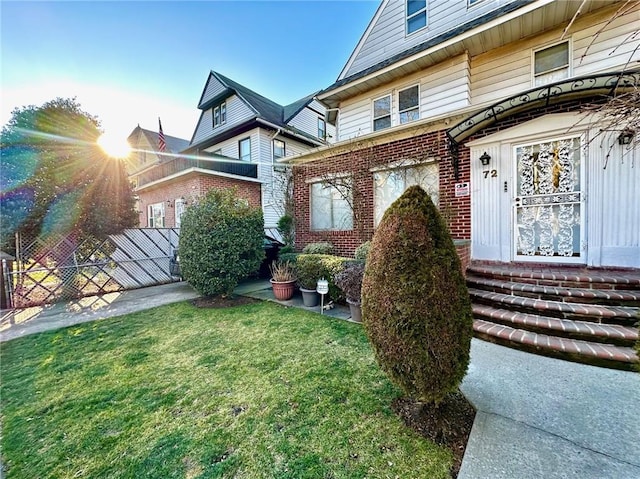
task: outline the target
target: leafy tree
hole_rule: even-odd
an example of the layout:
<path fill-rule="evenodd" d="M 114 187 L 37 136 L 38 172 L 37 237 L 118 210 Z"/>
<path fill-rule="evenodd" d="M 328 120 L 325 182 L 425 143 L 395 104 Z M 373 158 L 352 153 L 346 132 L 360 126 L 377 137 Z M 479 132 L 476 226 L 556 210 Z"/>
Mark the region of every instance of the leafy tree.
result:
<path fill-rule="evenodd" d="M 186 208 L 181 220 L 181 231 L 179 247 L 181 271 L 186 280 L 203 295 L 211 296 L 217 294 L 230 295 L 240 280 L 257 271 L 264 257 L 264 222 L 261 208 L 251 207 L 243 200 L 238 198 L 234 189 L 212 189 L 197 203 Z"/>
<path fill-rule="evenodd" d="M 75 99 L 57 98 L 40 106 L 32 105 L 14 109 L 12 116 L 1 132 L 0 155 L 2 172 L 0 206 L 3 225 L 0 247 L 12 251 L 14 232 L 26 233 L 30 236 L 44 236 L 55 233 L 71 234 L 78 239 L 89 237 L 100 239 L 138 224 L 131 187 L 122 163 L 108 157 L 96 143 L 101 133 L 98 119 L 84 111 Z"/>
<path fill-rule="evenodd" d="M 472 315 L 470 301 L 459 259 L 445 223 L 428 194 L 418 186 L 412 186 L 386 211 L 373 237 L 367 259 L 362 287 L 362 307 L 363 323 L 380 365 L 393 382 L 404 390 L 407 395 L 421 402 L 438 404 L 450 393 L 456 392 L 467 370 L 472 332 Z"/>

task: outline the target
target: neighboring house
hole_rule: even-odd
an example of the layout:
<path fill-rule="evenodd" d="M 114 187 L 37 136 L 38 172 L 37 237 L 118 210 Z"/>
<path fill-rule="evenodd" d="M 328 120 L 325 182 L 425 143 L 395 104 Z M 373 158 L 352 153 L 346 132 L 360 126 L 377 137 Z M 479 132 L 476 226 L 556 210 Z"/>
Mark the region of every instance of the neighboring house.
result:
<path fill-rule="evenodd" d="M 189 146 L 188 140 L 167 135 L 163 135 L 165 145 L 164 151 L 160 151 L 159 141 L 161 136 L 158 131 L 153 131 L 142 128 L 138 125 L 129 136 L 127 140 L 132 149 L 127 162 L 127 170 L 137 198 L 137 206 L 140 216 L 140 227 L 168 227 L 179 226 L 179 217 L 182 211 L 181 198 L 182 192 L 152 187 L 169 175 L 167 168 L 174 164 L 175 156 Z M 168 209 L 172 209 L 173 216 L 167 217 Z"/>
<path fill-rule="evenodd" d="M 240 196 L 253 205 L 263 207 L 266 234 L 279 240 L 276 226 L 279 219 L 285 212 L 290 178 L 289 169 L 275 162 L 280 159 L 326 145 L 333 140 L 336 128 L 326 122 L 324 106 L 311 95 L 284 107 L 216 72 L 210 71 L 198 104 L 201 114 L 191 140 L 179 150 L 159 155 L 160 160 L 151 167 L 132 174 L 140 200 L 141 224 L 148 226 L 179 226 L 180 210 L 211 188 L 236 187 Z M 156 220 L 156 210 L 164 212 L 161 221 Z"/>
<path fill-rule="evenodd" d="M 581 107 L 639 86 L 638 66 L 640 37 L 632 35 L 640 23 L 640 8 L 637 4 L 609 23 L 624 2 L 617 1 L 483 0 L 383 0 L 335 83 L 317 95 L 336 119 L 337 143 L 293 158 L 297 249 L 313 241 L 332 241 L 340 254 L 350 255 L 359 244 L 370 239 L 385 209 L 411 184 L 421 184 L 429 191 L 448 221 L 464 265 L 470 259 L 506 262 L 518 261 L 640 268 L 640 156 L 636 145 L 624 145 L 623 126 L 609 132 L 580 114 Z"/>

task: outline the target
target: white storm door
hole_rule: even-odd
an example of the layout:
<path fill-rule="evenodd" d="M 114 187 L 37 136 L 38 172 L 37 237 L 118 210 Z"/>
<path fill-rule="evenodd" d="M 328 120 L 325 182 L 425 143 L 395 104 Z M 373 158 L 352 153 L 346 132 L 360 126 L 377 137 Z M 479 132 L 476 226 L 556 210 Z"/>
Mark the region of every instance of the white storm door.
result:
<path fill-rule="evenodd" d="M 584 203 L 581 141 L 579 136 L 516 146 L 515 151 L 517 183 L 516 195 L 514 199 L 514 260 L 526 261 L 570 263 L 586 263 L 586 243 L 584 239 Z"/>

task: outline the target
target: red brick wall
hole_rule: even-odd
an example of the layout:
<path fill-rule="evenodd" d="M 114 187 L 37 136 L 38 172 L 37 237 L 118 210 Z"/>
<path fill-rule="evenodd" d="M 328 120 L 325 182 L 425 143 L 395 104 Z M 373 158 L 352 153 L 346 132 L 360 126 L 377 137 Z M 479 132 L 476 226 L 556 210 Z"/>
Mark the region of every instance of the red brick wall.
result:
<path fill-rule="evenodd" d="M 165 227 L 175 227 L 175 208 L 174 203 L 177 198 L 184 198 L 188 204 L 194 198 L 200 197 L 213 188 L 236 188 L 240 198 L 246 199 L 251 206 L 261 207 L 261 187 L 260 183 L 251 182 L 214 175 L 189 174 L 170 181 L 164 182 L 155 187 L 136 192 L 139 197 L 140 227 L 147 227 L 147 207 L 152 204 L 164 202 L 165 208 Z M 170 199 L 170 204 L 166 203 Z"/>
<path fill-rule="evenodd" d="M 438 131 L 388 143 L 383 145 L 361 148 L 311 163 L 294 167 L 294 193 L 296 228 L 296 249 L 300 249 L 310 242 L 328 241 L 335 245 L 336 254 L 352 256 L 358 245 L 372 238 L 374 230 L 374 184 L 372 168 L 403 160 L 416 160 L 440 157 L 439 170 L 440 208 L 448 219 L 453 239 L 470 239 L 470 197 L 454 198 L 455 182 L 469 181 L 470 176 L 468 151 L 461 155 L 459 180 L 455 179 L 445 131 Z M 310 226 L 310 188 L 308 180 L 326 177 L 329 173 L 350 173 L 353 177 L 354 191 L 359 192 L 354 200 L 355 211 L 354 229 L 349 231 L 311 231 Z"/>

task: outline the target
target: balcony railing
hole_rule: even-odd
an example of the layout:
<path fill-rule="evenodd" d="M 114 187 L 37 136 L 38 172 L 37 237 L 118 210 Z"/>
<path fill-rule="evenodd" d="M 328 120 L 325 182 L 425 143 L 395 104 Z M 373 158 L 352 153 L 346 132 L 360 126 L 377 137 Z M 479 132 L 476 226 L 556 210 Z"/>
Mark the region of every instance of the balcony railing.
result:
<path fill-rule="evenodd" d="M 216 159 L 200 159 L 179 157 L 171 159 L 155 166 L 149 170 L 142 173 L 138 176 L 138 187 L 157 181 L 184 171 L 193 168 L 235 175 L 250 178 L 257 178 L 257 164 L 243 163 L 236 161 L 227 161 Z"/>

